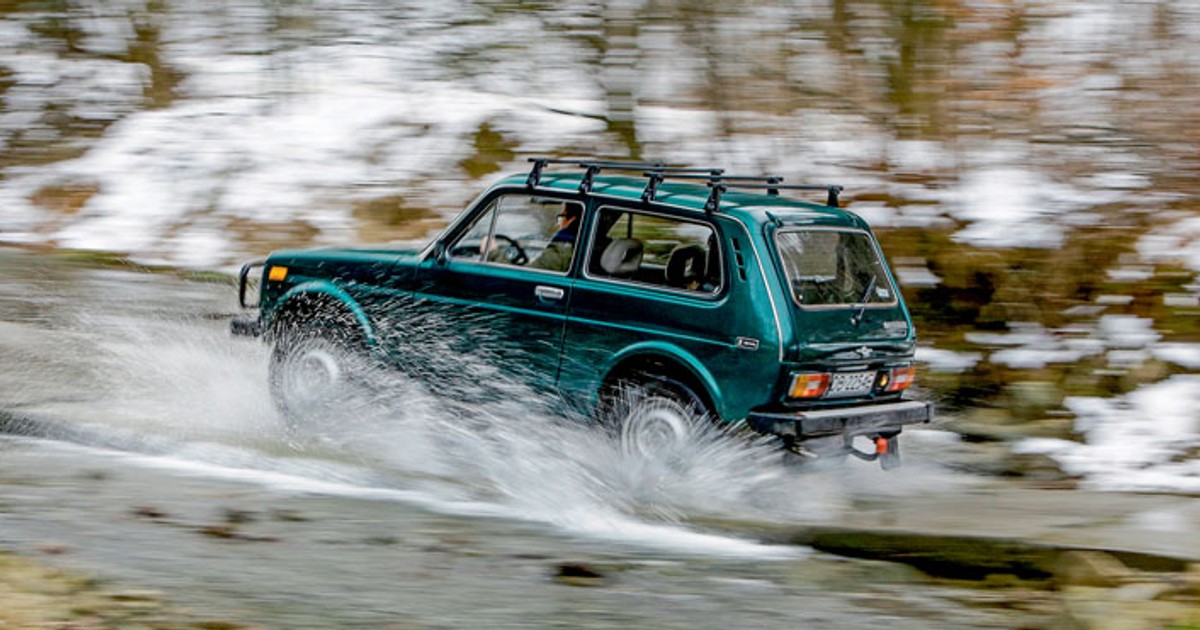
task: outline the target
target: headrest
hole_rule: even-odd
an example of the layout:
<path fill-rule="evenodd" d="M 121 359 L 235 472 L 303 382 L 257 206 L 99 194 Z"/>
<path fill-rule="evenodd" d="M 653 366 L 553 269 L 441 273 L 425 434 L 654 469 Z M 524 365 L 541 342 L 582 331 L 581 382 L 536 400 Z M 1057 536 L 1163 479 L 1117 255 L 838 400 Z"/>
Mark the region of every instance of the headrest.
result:
<path fill-rule="evenodd" d="M 605 248 L 599 264 L 606 273 L 616 276 L 632 274 L 637 271 L 640 265 L 643 253 L 643 246 L 641 242 L 635 239 L 616 239 Z"/>
<path fill-rule="evenodd" d="M 669 255 L 665 271 L 665 278 L 668 285 L 678 287 L 687 287 L 694 283 L 698 283 L 705 276 L 706 268 L 706 253 L 700 245 L 696 244 L 677 245 Z"/>

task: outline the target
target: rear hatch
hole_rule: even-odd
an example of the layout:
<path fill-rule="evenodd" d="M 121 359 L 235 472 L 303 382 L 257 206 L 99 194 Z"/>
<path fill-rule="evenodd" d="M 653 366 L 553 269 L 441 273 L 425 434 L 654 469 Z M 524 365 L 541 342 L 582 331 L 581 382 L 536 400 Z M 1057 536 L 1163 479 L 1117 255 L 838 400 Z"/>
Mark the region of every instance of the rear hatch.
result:
<path fill-rule="evenodd" d="M 806 372 L 830 374 L 823 394 L 811 402 L 846 402 L 856 399 L 899 396 L 899 390 L 887 388 L 887 375 L 911 365 L 914 342 L 909 316 L 875 239 L 870 232 L 859 228 L 809 225 L 786 225 L 774 233 L 774 250 L 785 284 L 787 308 L 792 324 L 792 335 L 785 352 L 785 368 L 781 383 L 786 392 L 792 391 L 794 374 Z"/>

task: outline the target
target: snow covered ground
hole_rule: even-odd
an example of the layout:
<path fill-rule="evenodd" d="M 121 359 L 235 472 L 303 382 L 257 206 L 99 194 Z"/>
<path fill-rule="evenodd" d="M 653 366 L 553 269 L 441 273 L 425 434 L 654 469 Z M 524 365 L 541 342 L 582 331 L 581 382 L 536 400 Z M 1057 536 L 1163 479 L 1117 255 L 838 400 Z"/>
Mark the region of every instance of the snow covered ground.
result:
<path fill-rule="evenodd" d="M 1060 247 L 1071 229 L 1098 224 L 1114 211 L 1165 218 L 1137 240 L 1136 259 L 1109 273 L 1128 278 L 1166 262 L 1200 271 L 1200 219 L 1186 210 L 1187 194 L 1158 189 L 1196 154 L 1186 135 L 1148 157 L 1127 134 L 1132 120 L 1163 118 L 1173 126 L 1170 86 L 1195 86 L 1200 75 L 1200 13 L 1190 0 L 1153 3 L 967 2 L 954 17 L 956 44 L 939 41 L 914 53 L 895 37 L 895 17 L 858 5 L 847 34 L 827 27 L 829 3 L 765 1 L 714 17 L 633 0 L 602 5 L 574 0 L 528 9 L 495 2 L 402 0 L 316 1 L 294 4 L 241 0 L 170 0 L 151 12 L 145 0 L 68 3 L 58 14 L 31 8 L 0 15 L 0 241 L 124 252 L 137 261 L 229 270 L 264 251 L 252 233 L 297 230 L 313 245 L 360 241 L 355 203 L 393 197 L 446 218 L 460 211 L 493 175 L 474 178 L 464 167 L 483 128 L 499 134 L 513 155 L 502 171 L 522 170 L 526 156 L 545 153 L 626 156 L 632 148 L 621 127 L 631 124 L 642 156 L 785 175 L 790 180 L 844 183 L 851 208 L 878 226 L 957 226 L 953 241 L 970 247 Z M 1178 376 L 1118 400 L 1071 400 L 1085 443 L 1030 443 L 1104 487 L 1196 489 L 1196 379 Z M 1200 370 L 1195 348 L 1162 343 L 1145 321 L 1109 316 L 1083 335 L 1017 325 L 1003 339 L 977 335 L 978 344 L 1000 346 L 988 355 L 921 349 L 934 369 L 966 370 L 982 360 L 1030 370 L 1104 353 L 1117 368 L 1155 357 L 1188 370 Z M 896 67 L 938 65 L 938 78 L 897 93 Z M 931 287 L 940 280 L 920 266 L 905 269 L 901 279 Z M 1015 3 L 1027 18 L 1014 38 L 1000 31 Z M 58 159 L 21 159 L 29 145 L 57 147 Z M 1167 297 L 1186 307 L 1200 295 L 1194 281 L 1189 292 Z M 47 191 L 60 191 L 75 202 L 47 202 Z M 180 78 L 176 85 L 163 84 L 163 66 Z M 957 85 L 953 103 L 937 89 Z M 942 125 L 953 133 L 911 133 Z"/>
<path fill-rule="evenodd" d="M 1077 417 L 1075 430 L 1083 437 L 1083 442 L 1049 439 L 1030 439 L 1018 445 L 1018 452 L 1046 454 L 1057 460 L 1067 473 L 1084 477 L 1086 487 L 1107 490 L 1200 493 L 1200 375 L 1179 375 L 1115 399 L 1087 398 L 1069 398 L 1066 405 Z"/>
<path fill-rule="evenodd" d="M 1109 203 L 1151 208 L 1172 198 L 1152 187 L 1153 164 L 1118 143 L 1040 142 L 1024 136 L 958 133 L 952 141 L 900 138 L 889 116 L 863 109 L 888 85 L 887 62 L 899 43 L 887 38 L 888 17 L 865 13 L 854 22 L 866 49 L 861 59 L 832 50 L 814 25 L 829 12 L 825 2 L 763 3 L 754 11 L 730 12 L 713 21 L 714 34 L 698 38 L 666 18 L 627 28 L 650 9 L 638 0 L 602 10 L 580 0 L 528 12 L 485 2 L 311 2 L 299 8 L 247 0 L 174 0 L 152 14 L 140 0 L 82 5 L 66 14 L 78 53 L 63 55 L 61 41 L 44 33 L 48 15 L 30 9 L 0 17 L 0 62 L 12 86 L 0 95 L 0 149 L 20 142 L 64 140 L 83 153 L 72 159 L 6 168 L 0 183 L 0 242 L 41 242 L 127 252 L 139 260 L 229 269 L 253 251 L 227 236 L 227 226 L 241 219 L 270 227 L 296 221 L 315 229 L 320 243 L 346 242 L 356 237 L 350 210 L 356 201 L 395 195 L 448 216 L 460 209 L 484 183 L 470 180 L 459 164 L 474 153 L 473 138 L 484 123 L 503 135 L 516 154 L 505 170 L 523 169 L 526 155 L 550 152 L 619 155 L 629 150 L 608 124 L 629 117 L 646 156 L 780 173 L 794 180 L 846 183 L 849 195 L 883 192 L 906 203 L 863 202 L 852 207 L 880 225 L 922 225 L 952 220 L 964 223 L 955 239 L 969 245 L 1057 247 L 1068 229 L 1100 220 L 1094 210 Z M 1046 87 L 1027 93 L 1057 127 L 1111 130 L 1120 126 L 1121 86 L 1154 66 L 1200 55 L 1193 30 L 1172 34 L 1170 47 L 1145 46 L 1145 35 L 1156 25 L 1153 5 L 1059 3 L 1055 9 L 1027 0 L 1026 9 L 1035 15 L 1017 50 L 994 35 L 965 46 L 960 63 L 946 65 L 951 78 L 994 89 L 998 74 L 1030 67 Z M 747 100 L 761 98 L 764 106 L 712 108 L 698 94 L 710 89 L 711 74 L 736 76 L 797 45 L 793 63 L 773 79 L 747 84 Z M 152 68 L 131 56 L 148 24 L 155 28 L 160 62 L 183 77 L 166 106 L 145 108 L 143 92 L 154 81 Z M 1179 256 L 1200 269 L 1194 218 L 1142 242 L 1147 256 Z M 753 91 L 793 81 L 816 91 L 812 106 L 780 112 Z M 38 191 L 53 187 L 96 190 L 66 216 L 38 204 Z M 64 138 L 55 116 L 108 124 L 98 139 Z M 995 27 L 986 1 L 965 21 L 984 32 Z M 1073 81 L 1084 63 L 1110 63 L 1114 69 Z M 1194 24 L 1187 2 L 1166 3 Z M 715 60 L 703 46 L 723 47 Z"/>

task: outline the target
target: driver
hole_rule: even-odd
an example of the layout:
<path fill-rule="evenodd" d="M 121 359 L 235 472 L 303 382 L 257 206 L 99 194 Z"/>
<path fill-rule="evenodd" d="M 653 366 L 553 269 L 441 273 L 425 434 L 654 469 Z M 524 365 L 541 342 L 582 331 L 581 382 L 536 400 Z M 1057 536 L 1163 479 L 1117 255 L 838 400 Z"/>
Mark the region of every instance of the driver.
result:
<path fill-rule="evenodd" d="M 528 267 L 557 271 L 566 271 L 569 267 L 578 236 L 581 216 L 581 206 L 573 203 L 564 203 L 557 216 L 557 230 L 545 249 L 529 263 Z"/>

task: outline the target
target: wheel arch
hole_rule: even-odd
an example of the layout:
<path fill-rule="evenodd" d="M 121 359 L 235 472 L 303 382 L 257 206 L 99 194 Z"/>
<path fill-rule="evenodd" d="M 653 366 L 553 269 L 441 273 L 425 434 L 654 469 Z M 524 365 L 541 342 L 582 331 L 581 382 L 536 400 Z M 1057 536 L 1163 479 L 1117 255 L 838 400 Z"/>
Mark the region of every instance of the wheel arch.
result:
<path fill-rule="evenodd" d="M 648 344 L 630 348 L 614 357 L 601 382 L 599 390 L 601 399 L 606 396 L 624 380 L 642 378 L 648 375 L 669 378 L 686 386 L 696 394 L 711 413 L 723 418 L 722 409 L 715 380 L 706 368 L 696 359 L 683 351 L 666 345 Z"/>
<path fill-rule="evenodd" d="M 276 339 L 288 326 L 292 326 L 321 314 L 330 314 L 347 317 L 355 322 L 359 333 L 368 347 L 375 347 L 376 337 L 374 329 L 364 310 L 351 295 L 335 285 L 322 283 L 305 283 L 292 288 L 278 300 L 267 323 L 266 334 L 268 339 Z"/>

